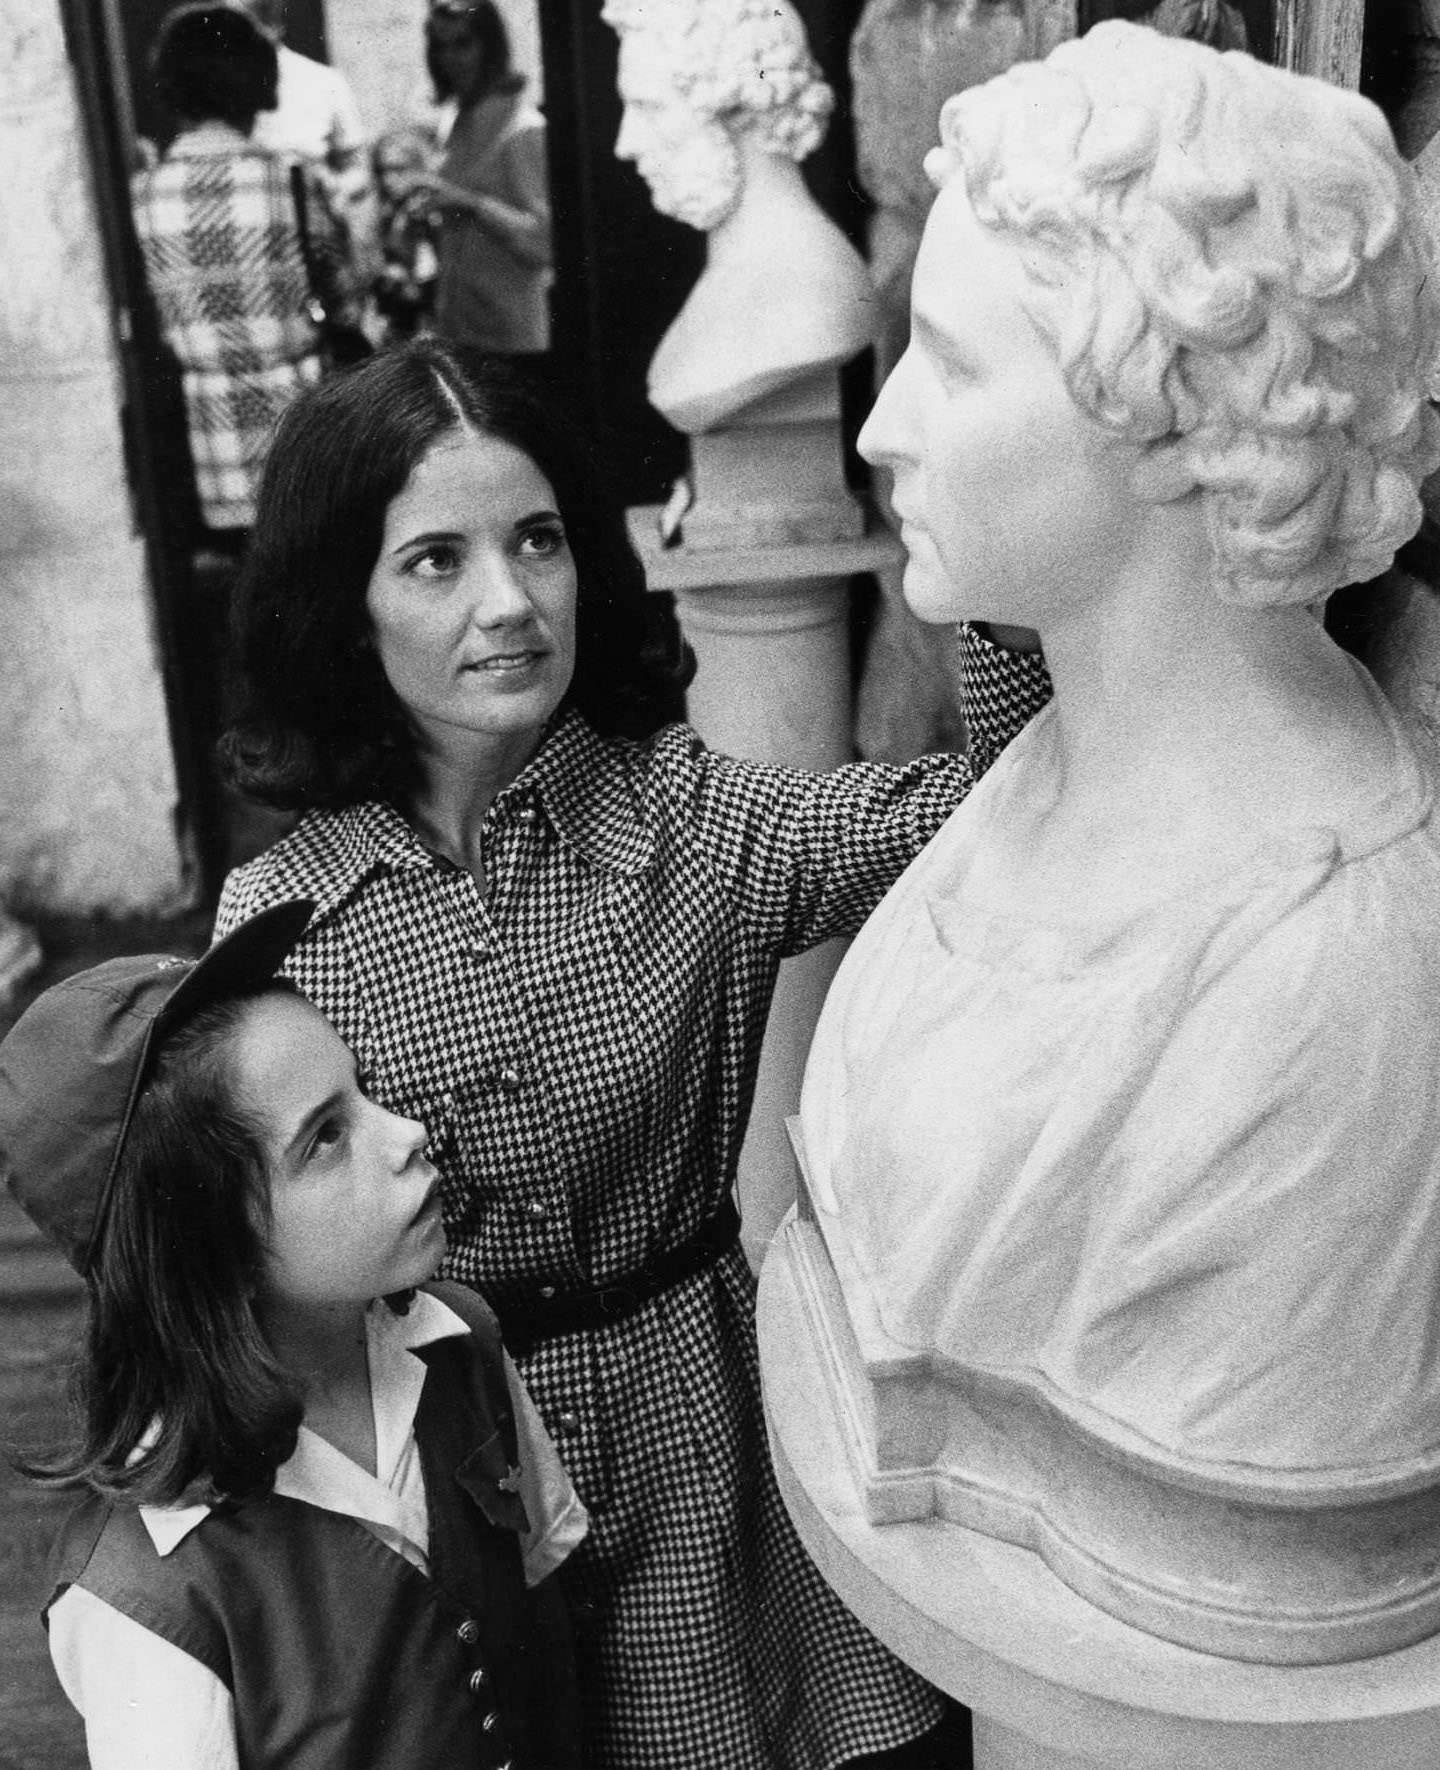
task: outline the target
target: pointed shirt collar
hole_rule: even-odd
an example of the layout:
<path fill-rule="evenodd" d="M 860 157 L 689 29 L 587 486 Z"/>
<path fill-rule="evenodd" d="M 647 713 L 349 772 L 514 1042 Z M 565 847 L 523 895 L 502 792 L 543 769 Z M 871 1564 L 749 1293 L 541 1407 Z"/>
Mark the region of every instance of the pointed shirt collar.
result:
<path fill-rule="evenodd" d="M 640 875 L 656 861 L 656 840 L 644 820 L 637 775 L 625 760 L 634 747 L 600 738 L 578 712 L 563 713 L 533 759 L 497 797 L 486 816 L 497 825 L 539 809 L 565 843 L 593 866 L 624 875 Z M 394 806 L 367 800 L 336 812 L 311 813 L 296 833 L 303 845 L 306 826 L 315 831 L 326 877 L 320 885 L 299 881 L 317 900 L 316 923 L 348 897 L 362 879 L 378 871 L 427 870 L 442 863 Z"/>
<path fill-rule="evenodd" d="M 330 1510 L 341 1510 L 396 1529 L 404 1522 L 392 1517 L 385 1495 L 408 1441 L 426 1374 L 424 1359 L 408 1355 L 443 1339 L 469 1332 L 461 1318 L 437 1297 L 418 1291 L 407 1314 L 397 1317 L 383 1302 L 372 1305 L 366 1319 L 376 1422 L 377 1477 L 371 1477 L 302 1426 L 293 1456 L 276 1472 L 275 1493 Z M 210 1515 L 210 1505 L 140 1506 L 139 1513 L 159 1556 L 167 1556 Z"/>

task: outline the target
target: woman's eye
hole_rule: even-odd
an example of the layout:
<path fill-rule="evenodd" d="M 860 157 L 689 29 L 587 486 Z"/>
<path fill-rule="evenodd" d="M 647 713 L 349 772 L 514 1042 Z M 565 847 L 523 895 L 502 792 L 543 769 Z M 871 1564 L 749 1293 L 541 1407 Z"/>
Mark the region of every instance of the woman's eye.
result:
<path fill-rule="evenodd" d="M 524 531 L 520 538 L 520 550 L 529 557 L 548 558 L 564 550 L 567 540 L 563 524 L 556 522 L 538 525 Z"/>
<path fill-rule="evenodd" d="M 448 577 L 460 568 L 459 548 L 446 544 L 428 547 L 409 561 L 405 569 L 408 574 L 419 578 L 432 580 Z"/>

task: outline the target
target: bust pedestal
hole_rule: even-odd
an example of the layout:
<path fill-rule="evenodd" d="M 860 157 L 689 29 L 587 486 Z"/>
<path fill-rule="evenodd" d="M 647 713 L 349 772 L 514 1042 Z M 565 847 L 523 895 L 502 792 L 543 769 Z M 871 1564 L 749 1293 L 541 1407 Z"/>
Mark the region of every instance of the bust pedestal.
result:
<path fill-rule="evenodd" d="M 1440 1635 L 1374 1658 L 1319 1665 L 1251 1664 L 1162 1640 L 1096 1607 L 1065 1584 L 1030 1550 L 934 1516 L 897 1523 L 871 1523 L 862 1495 L 865 1452 L 844 1402 L 844 1356 L 824 1292 L 825 1252 L 813 1205 L 802 1187 L 797 1208 L 784 1223 L 766 1258 L 760 1281 L 759 1336 L 766 1411 L 777 1477 L 803 1543 L 846 1604 L 898 1657 L 974 1711 L 975 1770 L 1361 1770 L 1433 1770 L 1440 1761 Z"/>
<path fill-rule="evenodd" d="M 690 446 L 694 502 L 684 518 L 684 545 L 695 550 L 734 549 L 859 539 L 865 532 L 865 512 L 845 483 L 841 440 L 839 388 L 837 370 L 827 367 L 772 395 L 748 405 L 727 425 L 692 435 Z"/>
<path fill-rule="evenodd" d="M 661 547 L 658 505 L 630 510 L 630 528 L 652 590 L 674 592 L 683 630 L 697 658 L 697 673 L 686 698 L 689 721 L 711 749 L 728 756 L 823 771 L 853 759 L 848 613 L 848 578 L 894 565 L 904 557 L 897 537 L 882 527 L 837 538 L 766 537 L 737 526 L 735 545 L 696 545 L 687 518 L 682 545 Z M 796 1109 L 809 1041 L 845 943 L 836 940 L 783 963 L 773 999 L 749 1130 L 741 1157 L 738 1188 L 746 1250 L 756 1265 L 793 1196 L 793 1164 L 783 1126 Z M 781 463 L 772 458 L 761 486 L 785 486 Z M 847 511 L 859 519 L 863 513 L 847 492 Z"/>

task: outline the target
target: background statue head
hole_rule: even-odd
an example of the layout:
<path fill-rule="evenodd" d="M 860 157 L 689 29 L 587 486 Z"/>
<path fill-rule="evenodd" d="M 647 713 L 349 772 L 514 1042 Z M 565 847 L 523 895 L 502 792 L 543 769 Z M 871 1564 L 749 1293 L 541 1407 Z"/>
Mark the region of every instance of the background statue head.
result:
<path fill-rule="evenodd" d="M 714 228 L 736 208 L 743 186 L 742 140 L 751 139 L 764 150 L 801 162 L 821 143 L 833 105 L 833 96 L 808 48 L 803 24 L 787 0 L 606 0 L 602 15 L 621 35 L 619 86 L 625 109 L 615 153 L 636 163 L 659 210 L 706 232 Z"/>
<path fill-rule="evenodd" d="M 1205 496 L 1220 595 L 1239 604 L 1302 602 L 1380 574 L 1419 522 L 1418 483 L 1440 455 L 1428 394 L 1434 381 L 1440 312 L 1431 291 L 1431 247 L 1418 217 L 1414 183 L 1377 108 L 1347 90 L 1114 21 L 946 102 L 926 168 L 936 185 L 961 177 L 976 218 L 1016 251 L 1025 273 L 1027 311 L 1054 348 L 1069 391 L 1084 412 L 1145 448 L 1150 496 L 1196 487 Z"/>

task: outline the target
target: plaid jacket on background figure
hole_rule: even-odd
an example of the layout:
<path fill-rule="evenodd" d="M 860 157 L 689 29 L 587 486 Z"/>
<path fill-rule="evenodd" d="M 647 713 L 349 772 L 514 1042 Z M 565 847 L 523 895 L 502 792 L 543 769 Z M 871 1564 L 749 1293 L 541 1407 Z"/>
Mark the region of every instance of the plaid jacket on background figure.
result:
<path fill-rule="evenodd" d="M 286 969 L 350 1044 L 383 1104 L 426 1123 L 444 1187 L 448 1275 L 482 1289 L 503 1321 L 515 1307 L 635 1275 L 691 1236 L 731 1196 L 780 960 L 857 927 L 970 788 L 973 769 L 961 755 L 932 755 L 900 767 L 858 764 L 821 775 L 711 755 L 687 727 L 672 724 L 645 743 L 600 737 L 572 711 L 486 813 L 484 894 L 471 874 L 427 850 L 396 809 L 374 802 L 308 815 L 291 835 L 226 881 L 216 935 L 277 901 L 308 896 L 317 911 Z M 822 1770 L 921 1734 L 940 1714 L 935 1692 L 878 1646 L 826 1585 L 794 1534 L 771 1469 L 761 1405 L 751 1272 L 738 1242 L 710 1268 L 679 1281 L 624 1320 L 512 1349 L 591 1519 L 590 1534 L 561 1571 L 576 1627 L 591 1770 Z M 1043 662 L 998 651 L 967 636 L 971 740 L 977 773 L 1050 694 Z"/>
<path fill-rule="evenodd" d="M 308 288 L 286 162 L 223 124 L 208 124 L 178 136 L 159 163 L 135 176 L 132 187 L 133 208 L 150 290 L 164 335 L 181 368 L 190 448 L 203 521 L 212 530 L 250 527 L 259 473 L 275 421 L 301 388 L 321 377 L 317 330 L 307 310 Z M 344 235 L 316 186 L 308 214 L 317 249 L 339 267 Z"/>

